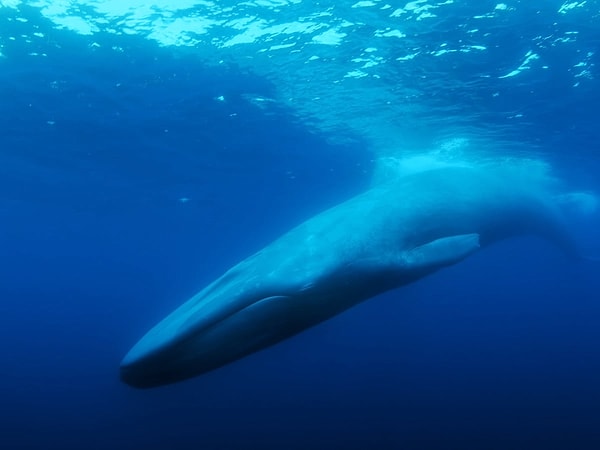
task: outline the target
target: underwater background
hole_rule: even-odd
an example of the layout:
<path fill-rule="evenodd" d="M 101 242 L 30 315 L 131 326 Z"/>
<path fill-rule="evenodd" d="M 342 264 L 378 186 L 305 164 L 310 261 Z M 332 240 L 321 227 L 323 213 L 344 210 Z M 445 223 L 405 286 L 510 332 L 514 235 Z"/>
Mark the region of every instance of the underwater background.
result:
<path fill-rule="evenodd" d="M 120 359 L 148 329 L 225 270 L 303 220 L 364 190 L 385 173 L 388 162 L 425 153 L 447 161 L 521 157 L 546 161 L 569 188 L 584 192 L 600 192 L 598 48 L 600 44 L 600 1 L 350 1 L 255 0 L 246 2 L 127 0 L 98 1 L 0 0 L 0 403 L 0 449 L 353 449 L 413 449 L 600 448 L 600 265 L 595 261 L 572 262 L 549 243 L 529 237 L 507 240 L 407 287 L 378 296 L 289 340 L 195 379 L 152 390 L 135 390 L 118 381 Z M 587 256 L 600 257 L 598 212 L 570 224 Z"/>

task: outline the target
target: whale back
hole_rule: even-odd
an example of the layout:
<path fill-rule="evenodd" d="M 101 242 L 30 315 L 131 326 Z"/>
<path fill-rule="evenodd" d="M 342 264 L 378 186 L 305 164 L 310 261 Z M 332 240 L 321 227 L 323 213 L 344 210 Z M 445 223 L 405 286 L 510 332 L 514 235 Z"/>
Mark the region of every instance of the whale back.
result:
<path fill-rule="evenodd" d="M 411 185 L 411 214 L 419 224 L 422 238 L 429 239 L 428 233 L 453 234 L 471 232 L 480 233 L 482 246 L 517 235 L 530 234 L 537 235 L 550 241 L 569 254 L 575 252 L 573 240 L 565 224 L 563 211 L 556 200 L 550 179 L 533 177 L 523 178 L 521 170 L 515 171 L 511 168 L 466 168 L 457 167 L 439 169 L 413 175 L 399 181 L 398 191 L 407 191 L 406 184 Z"/>

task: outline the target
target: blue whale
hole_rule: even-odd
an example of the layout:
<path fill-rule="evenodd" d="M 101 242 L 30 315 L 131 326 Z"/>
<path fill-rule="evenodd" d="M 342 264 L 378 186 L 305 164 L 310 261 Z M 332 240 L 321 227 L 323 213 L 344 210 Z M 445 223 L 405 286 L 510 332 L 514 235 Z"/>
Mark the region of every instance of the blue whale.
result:
<path fill-rule="evenodd" d="M 499 165 L 488 167 L 442 167 L 408 174 L 378 185 L 361 194 L 323 212 L 301 224 L 253 255 L 237 264 L 169 315 L 148 332 L 125 356 L 120 367 L 121 380 L 134 387 L 147 388 L 180 381 L 212 370 L 292 336 L 382 292 L 407 284 L 463 259 L 479 249 L 501 239 L 523 234 L 534 234 L 550 240 L 571 256 L 578 253 L 563 221 L 563 210 L 545 177 Z"/>

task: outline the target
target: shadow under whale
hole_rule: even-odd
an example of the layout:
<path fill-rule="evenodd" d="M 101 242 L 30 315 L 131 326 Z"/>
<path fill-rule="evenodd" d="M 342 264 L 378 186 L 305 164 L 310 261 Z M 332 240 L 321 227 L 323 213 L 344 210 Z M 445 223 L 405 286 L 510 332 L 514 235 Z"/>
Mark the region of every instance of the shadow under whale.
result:
<path fill-rule="evenodd" d="M 361 194 L 327 210 L 301 224 L 253 255 L 236 265 L 173 312 L 148 332 L 127 354 L 121 363 L 120 374 L 122 381 L 137 388 L 154 387 L 187 379 L 217 368 L 296 334 L 380 293 L 412 282 L 441 268 L 458 262 L 480 248 L 502 239 L 517 235 L 534 234 L 550 240 L 570 256 L 577 256 L 577 249 L 564 224 L 563 209 L 546 176 L 535 176 L 519 168 L 498 164 L 478 167 L 444 167 L 412 173 L 376 186 Z"/>

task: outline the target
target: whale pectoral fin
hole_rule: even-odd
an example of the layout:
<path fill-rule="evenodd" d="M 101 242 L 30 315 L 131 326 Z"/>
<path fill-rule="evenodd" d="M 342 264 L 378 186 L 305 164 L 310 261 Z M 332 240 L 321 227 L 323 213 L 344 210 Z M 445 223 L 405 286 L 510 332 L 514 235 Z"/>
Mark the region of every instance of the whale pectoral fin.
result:
<path fill-rule="evenodd" d="M 458 262 L 480 248 L 479 239 L 479 234 L 473 233 L 440 238 L 413 249 L 405 254 L 406 262 L 410 267 L 415 269 L 449 265 Z"/>

